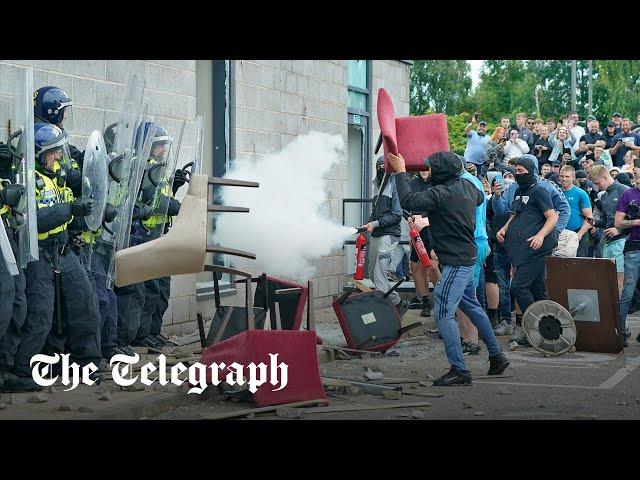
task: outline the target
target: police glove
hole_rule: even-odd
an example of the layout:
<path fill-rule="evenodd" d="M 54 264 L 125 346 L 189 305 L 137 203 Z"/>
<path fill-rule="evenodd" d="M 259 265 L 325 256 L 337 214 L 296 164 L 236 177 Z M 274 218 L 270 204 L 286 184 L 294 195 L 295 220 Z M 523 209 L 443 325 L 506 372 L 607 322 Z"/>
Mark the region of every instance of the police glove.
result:
<path fill-rule="evenodd" d="M 109 203 L 106 204 L 104 215 L 103 218 L 104 222 L 109 223 L 111 223 L 116 217 L 118 213 L 118 211 L 115 206 Z"/>
<path fill-rule="evenodd" d="M 92 214 L 94 207 L 95 203 L 93 199 L 78 199 L 71 203 L 71 210 L 73 216 L 79 216 L 84 217 Z"/>
<path fill-rule="evenodd" d="M 9 147 L 9 146 L 1 142 L 0 143 L 0 159 L 3 163 L 8 162 L 12 162 L 13 158 L 13 156 Z"/>
<path fill-rule="evenodd" d="M 22 197 L 24 193 L 24 186 L 17 184 L 10 184 L 4 186 L 0 192 L 0 204 L 7 205 L 14 208 L 18 206 Z"/>
<path fill-rule="evenodd" d="M 178 169 L 175 171 L 174 178 L 172 188 L 174 195 L 186 182 L 187 184 L 187 177 L 182 169 Z"/>
<path fill-rule="evenodd" d="M 139 219 L 148 220 L 152 216 L 153 212 L 153 208 L 147 204 L 141 203 L 137 203 L 134 208 L 133 219 L 135 220 Z"/>

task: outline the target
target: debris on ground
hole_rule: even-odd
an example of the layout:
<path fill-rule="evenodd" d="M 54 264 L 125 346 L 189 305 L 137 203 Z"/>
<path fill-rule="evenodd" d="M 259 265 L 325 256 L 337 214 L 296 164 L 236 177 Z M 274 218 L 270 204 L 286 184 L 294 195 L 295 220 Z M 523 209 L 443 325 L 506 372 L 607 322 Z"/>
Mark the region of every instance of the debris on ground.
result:
<path fill-rule="evenodd" d="M 463 402 L 462 405 L 463 409 L 470 409 L 472 408 L 472 404 L 465 402 Z"/>
<path fill-rule="evenodd" d="M 477 411 L 473 413 L 473 416 L 485 416 L 485 412 L 481 411 Z"/>
<path fill-rule="evenodd" d="M 69 412 L 74 411 L 74 408 L 72 406 L 68 405 L 60 405 L 54 410 L 61 412 Z"/>
<path fill-rule="evenodd" d="M 107 388 L 98 398 L 99 400 L 104 401 L 110 401 L 111 399 L 111 393 Z"/>
<path fill-rule="evenodd" d="M 42 393 L 38 393 L 33 395 L 28 398 L 28 403 L 43 403 L 49 400 L 47 395 Z"/>
<path fill-rule="evenodd" d="M 384 374 L 380 371 L 379 370 L 375 370 L 369 367 L 367 367 L 363 375 L 366 380 L 373 381 L 381 380 L 384 378 Z"/>
<path fill-rule="evenodd" d="M 411 418 L 416 419 L 423 419 L 425 415 L 424 411 L 420 410 L 416 410 L 411 413 Z"/>
<path fill-rule="evenodd" d="M 5 410 L 7 408 L 7 404 L 5 403 L 0 403 L 0 410 Z"/>
<path fill-rule="evenodd" d="M 402 393 L 403 392 L 395 390 L 392 390 L 388 391 L 383 391 L 382 393 L 384 398 L 390 400 L 397 400 L 401 399 Z"/>
<path fill-rule="evenodd" d="M 89 407 L 83 406 L 79 406 L 81 407 L 78 407 L 77 411 L 81 413 L 94 413 L 95 411 L 95 410 Z"/>

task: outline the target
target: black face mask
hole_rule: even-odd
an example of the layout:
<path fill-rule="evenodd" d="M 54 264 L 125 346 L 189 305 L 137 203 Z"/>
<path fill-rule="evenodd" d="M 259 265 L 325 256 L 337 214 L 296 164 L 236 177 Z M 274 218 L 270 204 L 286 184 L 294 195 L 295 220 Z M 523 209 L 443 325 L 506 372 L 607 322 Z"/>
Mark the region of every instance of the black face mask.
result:
<path fill-rule="evenodd" d="M 377 169 L 376 178 L 376 179 L 379 185 L 381 183 L 385 173 L 385 170 L 383 169 Z"/>
<path fill-rule="evenodd" d="M 535 180 L 535 174 L 533 173 L 526 173 L 522 174 L 516 174 L 515 177 L 517 182 L 520 187 L 525 187 L 531 185 Z"/>

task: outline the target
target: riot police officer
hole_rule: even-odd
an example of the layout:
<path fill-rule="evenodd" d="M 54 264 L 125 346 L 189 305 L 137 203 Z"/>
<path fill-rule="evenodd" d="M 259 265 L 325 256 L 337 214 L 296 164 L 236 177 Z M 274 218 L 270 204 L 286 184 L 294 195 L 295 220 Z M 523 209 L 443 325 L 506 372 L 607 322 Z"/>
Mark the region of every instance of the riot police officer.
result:
<path fill-rule="evenodd" d="M 26 319 L 27 313 L 27 306 L 25 293 L 26 281 L 24 271 L 20 266 L 17 244 L 17 230 L 24 227 L 22 214 L 26 208 L 26 194 L 22 185 L 15 183 L 15 162 L 16 158 L 9 145 L 0 144 L 0 223 L 0 228 L 4 228 L 8 238 L 13 258 L 17 260 L 18 275 L 10 275 L 6 264 L 0 257 L 0 391 L 16 392 L 27 391 L 37 391 L 42 389 L 31 377 L 25 378 L 18 377 L 13 373 L 14 359 L 20 336 L 20 331 Z"/>
<path fill-rule="evenodd" d="M 34 92 L 34 121 L 53 124 L 64 130 L 64 122 L 68 118 L 70 109 L 73 103 L 70 97 L 60 88 L 53 86 L 46 86 L 40 88 Z M 71 166 L 75 169 L 82 169 L 82 163 L 84 159 L 84 152 L 82 152 L 74 146 L 68 143 L 68 147 L 71 160 Z"/>
<path fill-rule="evenodd" d="M 36 164 L 36 192 L 39 259 L 28 264 L 26 270 L 27 320 L 21 330 L 21 337 L 15 358 L 14 373 L 20 377 L 31 377 L 30 361 L 32 356 L 43 351 L 48 353 L 65 351 L 65 343 L 72 360 L 82 366 L 92 362 L 100 368 L 102 364 L 100 345 L 100 317 L 96 303 L 92 299 L 94 294 L 87 273 L 68 244 L 68 226 L 73 218 L 90 215 L 93 209 L 93 199 L 75 199 L 74 194 L 67 184 L 67 179 L 71 169 L 67 141 L 67 134 L 55 125 L 37 123 L 34 128 Z"/>
<path fill-rule="evenodd" d="M 173 185 L 168 178 L 158 178 L 157 172 L 163 172 L 162 165 L 166 160 L 171 138 L 165 128 L 156 125 L 155 135 L 147 165 L 139 197 L 140 203 L 149 206 L 153 209 L 153 214 L 147 219 L 142 218 L 134 222 L 133 230 L 136 243 L 144 243 L 161 237 L 168 229 L 172 217 L 178 214 L 180 207 L 180 203 L 175 197 L 175 193 L 186 181 L 184 173 L 180 169 L 173 176 Z M 161 348 L 167 344 L 167 339 L 161 333 L 163 316 L 167 309 L 170 296 L 170 288 L 171 276 L 167 276 L 150 280 L 144 282 L 144 303 L 140 319 L 140 325 L 133 345 Z M 143 126 L 148 129 L 152 126 L 147 124 Z"/>

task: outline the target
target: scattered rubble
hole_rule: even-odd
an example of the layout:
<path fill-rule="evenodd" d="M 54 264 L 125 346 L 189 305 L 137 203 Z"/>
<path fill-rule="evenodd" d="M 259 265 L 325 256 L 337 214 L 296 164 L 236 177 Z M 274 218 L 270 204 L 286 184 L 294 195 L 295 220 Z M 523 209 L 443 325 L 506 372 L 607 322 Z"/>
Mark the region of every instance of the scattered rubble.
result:
<path fill-rule="evenodd" d="M 74 408 L 72 406 L 68 405 L 60 405 L 54 410 L 61 412 L 69 412 L 74 411 Z"/>
<path fill-rule="evenodd" d="M 100 395 L 98 399 L 102 401 L 110 401 L 111 399 L 111 392 L 107 389 Z"/>
<path fill-rule="evenodd" d="M 95 410 L 89 407 L 81 406 L 79 407 L 78 407 L 77 411 L 81 413 L 94 413 L 95 411 Z"/>
<path fill-rule="evenodd" d="M 383 396 L 385 399 L 394 400 L 400 400 L 402 395 L 401 391 L 393 390 L 389 391 L 384 391 L 382 392 Z"/>
<path fill-rule="evenodd" d="M 28 403 L 43 403 L 47 401 L 48 401 L 48 397 L 46 394 L 42 393 L 38 393 L 33 395 L 28 398 Z"/>
<path fill-rule="evenodd" d="M 486 415 L 485 412 L 481 411 L 477 411 L 473 413 L 473 416 L 484 416 Z"/>
<path fill-rule="evenodd" d="M 382 380 L 384 378 L 384 374 L 380 371 L 378 370 L 374 370 L 369 367 L 367 367 L 367 368 L 363 375 L 365 379 L 369 380 L 370 381 Z"/>
<path fill-rule="evenodd" d="M 7 409 L 7 404 L 5 403 L 0 403 L 0 410 L 4 410 Z"/>
<path fill-rule="evenodd" d="M 416 419 L 423 419 L 425 414 L 424 411 L 420 410 L 416 410 L 411 413 L 411 418 Z"/>

